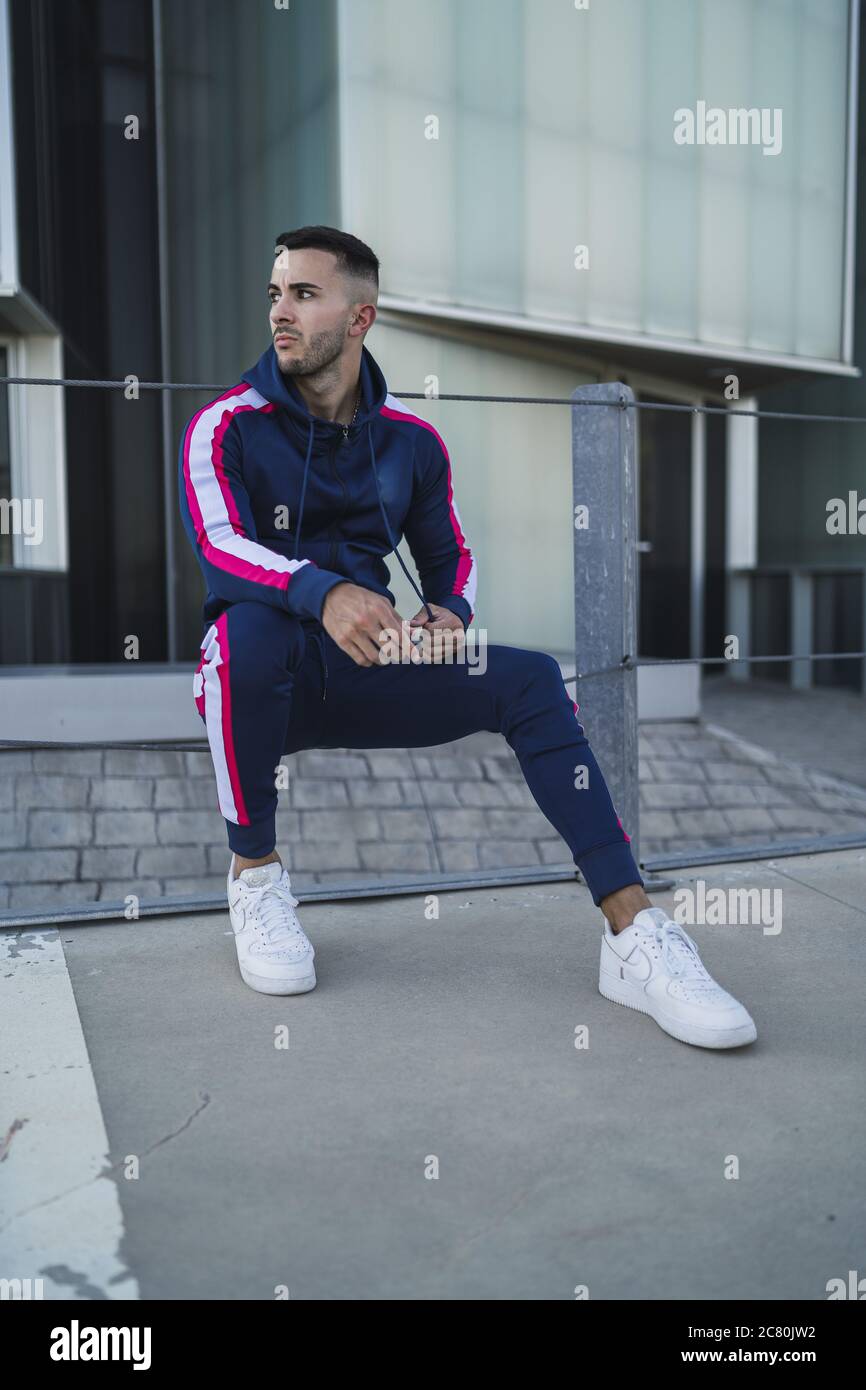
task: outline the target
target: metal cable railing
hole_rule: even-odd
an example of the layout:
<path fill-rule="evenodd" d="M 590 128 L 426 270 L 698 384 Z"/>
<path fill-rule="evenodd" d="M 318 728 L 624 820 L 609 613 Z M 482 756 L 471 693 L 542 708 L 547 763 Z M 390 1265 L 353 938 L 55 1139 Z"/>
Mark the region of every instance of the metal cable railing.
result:
<path fill-rule="evenodd" d="M 798 423 L 866 424 L 866 417 L 739 408 L 731 405 L 688 404 L 636 400 L 622 392 L 619 398 L 567 397 L 410 392 L 396 392 L 405 400 L 466 402 L 499 405 L 569 405 L 574 411 L 585 406 L 625 411 L 654 411 L 787 421 Z M 755 665 L 764 663 L 866 660 L 866 650 L 838 652 L 792 652 L 781 654 L 705 657 L 642 658 L 627 653 L 618 661 L 565 677 L 565 684 L 577 686 L 594 678 L 630 672 L 642 667 Z M 145 740 L 110 740 L 100 741 L 62 740 L 0 739 L 0 751 L 45 750 L 82 751 L 105 750 L 210 753 L 208 741 L 160 739 Z M 223 383 L 141 381 L 133 376 L 122 380 L 56 377 L 0 376 L 0 386 L 54 386 L 128 391 L 133 384 L 136 391 L 170 392 L 175 391 L 219 393 L 229 388 Z M 499 878 L 483 875 L 484 884 L 548 881 L 548 871 L 536 880 L 513 869 Z M 222 897 L 183 901 L 205 907 L 220 907 Z M 757 846 L 778 853 L 797 853 L 796 846 Z M 744 850 L 718 849 L 724 859 L 744 857 Z M 863 837 L 834 837 L 842 845 L 865 843 Z M 678 863 L 708 862 L 706 855 L 695 860 L 687 854 L 676 857 Z M 377 891 L 392 892 L 401 890 L 383 884 Z M 474 881 L 453 879 L 453 887 Z M 63 920 L 75 920 L 74 908 Z M 42 920 L 42 913 L 24 915 Z M 106 916 L 106 909 L 95 915 Z M 415 884 L 415 892 L 424 886 Z"/>
<path fill-rule="evenodd" d="M 768 655 L 742 657 L 634 659 L 627 657 L 619 664 L 563 678 L 566 685 L 600 676 L 643 667 L 683 665 L 693 666 L 718 664 L 725 665 L 808 660 L 812 661 L 858 659 L 866 658 L 866 650 L 857 652 Z M 208 742 L 179 742 L 167 739 L 144 742 L 124 741 L 77 742 L 66 740 L 20 740 L 0 739 L 0 750 L 36 750 L 41 749 L 149 751 L 167 750 L 172 751 L 209 752 Z"/>
<path fill-rule="evenodd" d="M 504 395 L 440 393 L 430 394 L 424 392 L 394 391 L 400 399 L 471 402 L 475 403 L 592 406 L 628 410 L 674 412 L 690 414 L 709 414 L 805 422 L 852 424 L 866 424 L 866 416 L 853 416 L 735 408 L 724 406 L 631 400 L 612 401 L 601 399 L 582 399 L 579 403 L 568 397 L 551 397 Z M 130 380 L 0 376 L 0 384 L 19 385 L 66 386 L 129 390 Z M 219 392 L 228 390 L 233 383 L 197 383 L 153 382 L 134 379 L 135 389 L 151 391 L 186 391 Z"/>

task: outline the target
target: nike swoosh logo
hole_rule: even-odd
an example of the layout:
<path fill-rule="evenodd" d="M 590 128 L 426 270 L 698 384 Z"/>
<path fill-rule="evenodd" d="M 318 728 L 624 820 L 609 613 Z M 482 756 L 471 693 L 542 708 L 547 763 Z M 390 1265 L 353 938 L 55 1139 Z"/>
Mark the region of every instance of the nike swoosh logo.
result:
<path fill-rule="evenodd" d="M 620 963 L 621 978 L 627 978 L 635 982 L 643 983 L 649 979 L 652 973 L 652 967 L 649 959 L 645 952 L 639 948 L 635 948 L 638 954 Z"/>

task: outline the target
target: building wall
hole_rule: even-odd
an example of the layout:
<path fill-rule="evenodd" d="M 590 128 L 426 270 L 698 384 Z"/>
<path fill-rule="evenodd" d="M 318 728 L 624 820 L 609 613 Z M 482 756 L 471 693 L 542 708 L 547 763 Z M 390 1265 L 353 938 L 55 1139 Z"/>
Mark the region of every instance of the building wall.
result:
<path fill-rule="evenodd" d="M 15 273 L 0 311 L 22 375 L 151 380 L 159 373 L 158 275 L 152 107 L 151 8 L 131 0 L 11 0 L 8 10 L 15 176 L 16 256 L 12 257 L 7 225 L 3 273 Z M 10 387 L 11 416 L 18 428 L 11 482 L 20 492 L 45 499 L 44 544 L 13 554 L 14 571 L 0 574 L 0 596 L 7 610 L 0 639 L 0 662 L 122 661 L 126 635 L 137 635 L 143 659 L 164 660 L 165 611 L 159 401 L 151 392 L 132 402 L 116 391 L 81 388 Z M 138 120 L 137 138 L 127 138 L 130 115 Z"/>
<path fill-rule="evenodd" d="M 828 503 L 833 497 L 848 500 L 850 491 L 866 502 L 866 424 L 762 420 L 759 434 L 758 563 L 765 566 L 866 567 L 866 533 L 831 534 L 827 529 Z M 825 574 L 815 586 L 815 650 L 862 650 L 866 634 L 864 583 L 859 573 Z M 759 402 L 761 410 L 866 418 L 866 380 L 860 379 L 818 379 L 801 381 L 761 392 Z M 866 103 L 861 94 L 858 117 L 858 165 L 854 313 L 854 364 L 866 370 L 866 183 L 862 161 L 866 156 Z M 788 588 L 784 580 L 764 579 L 767 633 L 779 635 L 788 619 Z M 836 683 L 864 691 L 859 661 L 815 663 L 812 678 L 816 684 Z M 866 74 L 866 43 L 860 42 L 858 87 L 862 95 Z M 779 666 L 762 674 L 784 675 Z"/>
<path fill-rule="evenodd" d="M 454 491 L 465 535 L 478 563 L 478 587 L 474 626 L 487 629 L 489 641 L 562 653 L 573 650 L 574 630 L 571 410 L 567 405 L 553 406 L 404 399 L 406 406 L 431 423 L 443 437 L 451 459 Z M 512 342 L 499 335 L 454 331 L 453 335 L 423 327 L 402 326 L 392 314 L 379 319 L 365 339 L 394 394 L 437 389 L 440 394 L 569 396 L 576 387 L 595 378 L 516 335 Z M 419 609 L 418 599 L 396 561 L 389 563 L 399 613 L 408 618 Z M 399 548 L 407 565 L 414 569 L 406 542 Z"/>
<path fill-rule="evenodd" d="M 166 102 L 169 340 L 160 344 L 151 6 L 130 0 L 75 0 L 55 10 L 44 0 L 12 0 L 22 279 L 61 326 L 68 375 L 156 377 L 230 384 L 269 343 L 264 283 L 275 233 L 314 220 L 345 226 L 371 242 L 383 261 L 383 292 L 457 307 L 497 309 L 615 332 L 655 335 L 727 349 L 746 347 L 837 357 L 840 352 L 847 0 L 688 0 L 607 0 L 584 11 L 557 0 L 295 0 L 285 9 L 238 0 L 194 0 L 162 5 Z M 139 634 L 145 659 L 165 657 L 165 623 L 163 451 L 159 397 L 147 392 L 133 405 L 114 392 L 67 391 L 70 642 L 52 658 L 120 661 L 126 634 Z M 481 562 L 478 622 L 519 632 L 524 644 L 567 649 L 571 640 L 568 409 L 425 404 L 446 426 L 459 480 Z M 532 356 L 529 338 L 461 340 L 432 324 L 392 365 L 423 380 L 430 369 L 462 389 L 566 394 L 586 375 Z M 678 147 L 672 140 L 673 110 L 698 101 L 783 107 L 784 151 L 772 158 L 753 147 Z M 178 525 L 175 540 L 181 660 L 197 650 L 202 577 Z M 205 395 L 172 393 L 172 441 Z M 591 273 L 574 270 L 574 246 L 589 245 Z M 390 329 L 379 323 L 369 341 L 387 356 Z M 26 656 L 27 643 L 5 641 L 0 661 Z M 542 489 L 527 482 L 527 460 L 537 469 L 544 446 Z M 129 112 L 141 118 L 139 141 L 123 138 Z M 430 116 L 438 119 L 438 140 L 427 140 Z"/>
<path fill-rule="evenodd" d="M 866 498 L 866 470 L 864 464 L 866 425 L 764 420 L 760 426 L 759 525 L 759 561 L 764 564 L 810 563 L 815 564 L 866 564 L 866 535 L 830 535 L 826 528 L 826 504 L 830 497 L 847 497 L 849 489 L 859 489 L 859 495 Z M 796 382 L 760 392 L 761 410 L 866 417 L 866 379 L 821 378 Z M 866 368 L 866 169 L 866 100 L 862 97 L 866 80 L 866 41 L 861 40 L 859 57 L 858 168 L 856 219 L 854 321 L 854 362 L 862 373 Z"/>

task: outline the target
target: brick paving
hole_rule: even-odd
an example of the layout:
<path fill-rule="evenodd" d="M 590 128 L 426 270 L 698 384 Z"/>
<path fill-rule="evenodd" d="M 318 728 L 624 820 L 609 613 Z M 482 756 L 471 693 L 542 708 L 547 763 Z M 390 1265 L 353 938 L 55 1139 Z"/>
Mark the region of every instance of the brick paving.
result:
<path fill-rule="evenodd" d="M 712 675 L 703 679 L 701 694 L 701 714 L 708 724 L 719 726 L 785 759 L 792 759 L 866 789 L 866 695 L 847 688 L 820 686 L 807 690 L 792 690 L 780 685 L 778 681 L 752 679 L 746 682 L 733 681 L 726 676 Z"/>
<path fill-rule="evenodd" d="M 821 771 L 800 767 L 703 719 L 695 722 L 642 724 L 639 731 L 639 761 L 642 854 L 648 857 L 674 852 L 714 848 L 721 843 L 733 847 L 828 835 L 866 834 L 866 791 Z"/>

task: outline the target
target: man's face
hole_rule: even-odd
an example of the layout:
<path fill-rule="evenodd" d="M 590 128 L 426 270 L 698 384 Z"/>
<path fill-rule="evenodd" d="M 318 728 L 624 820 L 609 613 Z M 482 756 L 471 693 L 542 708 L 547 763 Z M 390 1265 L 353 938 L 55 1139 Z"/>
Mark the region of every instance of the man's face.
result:
<path fill-rule="evenodd" d="M 271 272 L 268 293 L 270 304 L 269 321 L 280 371 L 289 375 L 306 375 L 317 371 L 339 358 L 348 345 L 347 330 L 354 317 L 354 305 L 347 303 L 347 283 L 338 271 L 336 259 L 330 252 L 309 248 L 291 250 L 280 248 Z"/>

